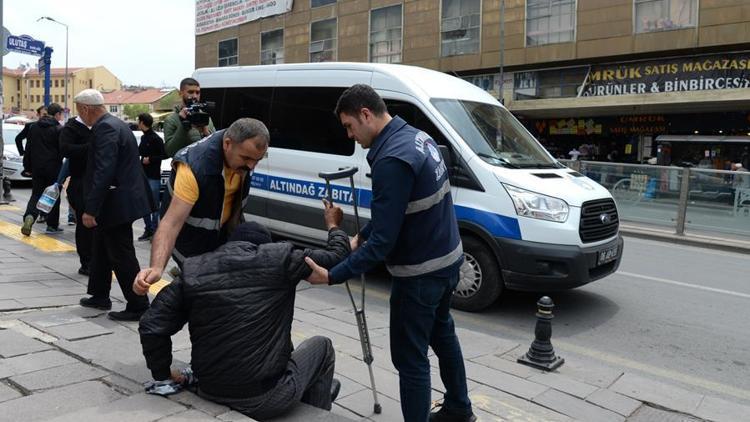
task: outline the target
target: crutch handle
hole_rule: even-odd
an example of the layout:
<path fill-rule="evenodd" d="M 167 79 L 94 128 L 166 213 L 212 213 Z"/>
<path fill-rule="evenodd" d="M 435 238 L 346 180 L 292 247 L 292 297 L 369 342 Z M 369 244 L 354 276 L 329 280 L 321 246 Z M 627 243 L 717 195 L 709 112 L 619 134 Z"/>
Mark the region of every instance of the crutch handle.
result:
<path fill-rule="evenodd" d="M 322 172 L 318 173 L 318 176 L 328 181 L 351 177 L 358 172 L 358 168 L 355 166 L 349 167 L 342 168 L 335 172 Z"/>

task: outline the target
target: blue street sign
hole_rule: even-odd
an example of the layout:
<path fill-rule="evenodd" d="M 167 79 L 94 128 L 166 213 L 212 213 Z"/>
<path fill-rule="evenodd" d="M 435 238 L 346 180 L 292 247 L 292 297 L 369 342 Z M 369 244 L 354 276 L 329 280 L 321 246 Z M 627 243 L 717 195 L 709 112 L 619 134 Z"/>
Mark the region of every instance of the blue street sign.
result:
<path fill-rule="evenodd" d="M 8 36 L 6 46 L 9 51 L 18 53 L 42 56 L 45 45 L 43 41 L 36 40 L 27 35 L 17 36 L 12 35 Z"/>

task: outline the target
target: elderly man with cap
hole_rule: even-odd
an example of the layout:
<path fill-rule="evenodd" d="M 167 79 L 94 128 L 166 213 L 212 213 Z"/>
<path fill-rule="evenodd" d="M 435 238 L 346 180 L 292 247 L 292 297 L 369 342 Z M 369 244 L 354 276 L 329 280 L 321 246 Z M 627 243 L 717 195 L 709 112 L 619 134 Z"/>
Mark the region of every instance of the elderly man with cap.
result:
<path fill-rule="evenodd" d="M 148 183 L 142 168 L 135 138 L 127 124 L 106 111 L 102 94 L 95 89 L 85 89 L 74 98 L 78 114 L 85 124 L 92 128 L 93 139 L 89 149 L 83 189 L 84 195 L 82 222 L 86 227 L 93 228 L 92 251 L 88 289 L 90 297 L 81 299 L 80 305 L 100 309 L 111 309 L 110 290 L 112 281 L 111 276 L 113 270 L 127 302 L 125 311 L 108 313 L 111 319 L 137 321 L 149 306 L 148 298 L 134 294 L 132 284 L 140 268 L 133 245 L 132 222 L 156 209 L 148 189 Z"/>

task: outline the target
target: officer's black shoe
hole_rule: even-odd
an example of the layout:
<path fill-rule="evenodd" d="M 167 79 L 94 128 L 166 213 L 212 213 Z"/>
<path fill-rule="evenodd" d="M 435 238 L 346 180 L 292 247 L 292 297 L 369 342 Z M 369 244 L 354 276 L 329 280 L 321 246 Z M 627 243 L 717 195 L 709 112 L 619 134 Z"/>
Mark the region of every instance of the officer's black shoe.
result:
<path fill-rule="evenodd" d="M 119 321 L 139 321 L 141 317 L 146 311 L 148 308 L 137 311 L 127 310 L 108 312 L 108 318 L 112 320 Z"/>
<path fill-rule="evenodd" d="M 108 298 L 92 296 L 87 298 L 82 298 L 79 302 L 81 306 L 98 309 L 105 310 L 110 310 L 112 305 L 111 300 Z"/>
<path fill-rule="evenodd" d="M 448 408 L 443 407 L 442 403 L 438 403 L 433 409 L 440 407 L 440 410 L 431 412 L 429 419 L 430 422 L 474 422 L 478 419 L 476 417 L 473 413 L 465 414 L 458 414 L 451 412 Z"/>
<path fill-rule="evenodd" d="M 144 241 L 151 240 L 154 234 L 152 231 L 148 230 L 147 230 L 136 240 L 140 241 Z"/>
<path fill-rule="evenodd" d="M 334 402 L 338 396 L 340 391 L 341 385 L 340 381 L 338 379 L 334 378 L 332 379 L 331 388 L 331 402 Z"/>
<path fill-rule="evenodd" d="M 83 266 L 83 265 L 78 269 L 77 273 L 84 276 L 88 276 L 90 275 L 90 271 L 88 267 L 89 266 Z"/>

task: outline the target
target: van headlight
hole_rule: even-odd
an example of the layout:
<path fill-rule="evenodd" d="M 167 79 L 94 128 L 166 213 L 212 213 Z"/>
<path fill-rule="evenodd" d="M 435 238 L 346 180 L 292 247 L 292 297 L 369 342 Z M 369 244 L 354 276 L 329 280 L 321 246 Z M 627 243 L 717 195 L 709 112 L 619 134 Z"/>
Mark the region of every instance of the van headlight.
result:
<path fill-rule="evenodd" d="M 569 207 L 567 203 L 560 199 L 544 195 L 516 187 L 511 185 L 502 184 L 512 199 L 517 213 L 520 216 L 563 223 L 567 220 L 569 212 Z"/>

